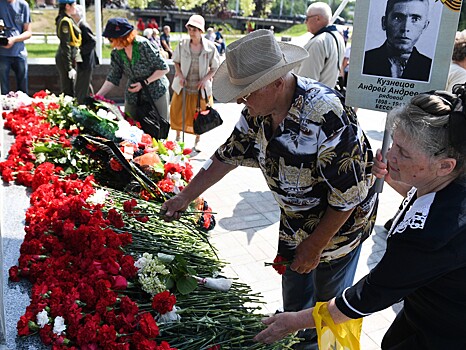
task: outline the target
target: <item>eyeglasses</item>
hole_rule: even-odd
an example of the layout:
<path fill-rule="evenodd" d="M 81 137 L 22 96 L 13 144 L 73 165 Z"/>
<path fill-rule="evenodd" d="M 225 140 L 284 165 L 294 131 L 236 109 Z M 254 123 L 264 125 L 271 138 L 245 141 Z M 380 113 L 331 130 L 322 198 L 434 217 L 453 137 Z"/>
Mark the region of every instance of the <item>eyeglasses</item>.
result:
<path fill-rule="evenodd" d="M 311 16 L 306 16 L 306 21 L 313 17 L 320 16 L 318 15 L 309 15 Z"/>
<path fill-rule="evenodd" d="M 246 103 L 248 98 L 251 96 L 251 93 L 250 93 L 246 95 L 245 96 L 240 98 L 242 100 Z"/>

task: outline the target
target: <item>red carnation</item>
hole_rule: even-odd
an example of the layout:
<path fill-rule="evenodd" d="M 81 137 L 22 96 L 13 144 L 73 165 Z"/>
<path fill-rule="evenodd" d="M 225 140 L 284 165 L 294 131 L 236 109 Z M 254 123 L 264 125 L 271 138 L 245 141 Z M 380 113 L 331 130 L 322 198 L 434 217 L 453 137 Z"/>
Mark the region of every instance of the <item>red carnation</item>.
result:
<path fill-rule="evenodd" d="M 176 143 L 172 141 L 166 141 L 164 144 L 165 147 L 169 150 L 174 150 L 176 145 Z"/>
<path fill-rule="evenodd" d="M 42 342 L 46 345 L 51 345 L 54 335 L 52 331 L 52 327 L 50 324 L 46 324 L 44 327 L 39 330 L 39 335 Z"/>
<path fill-rule="evenodd" d="M 149 338 L 154 338 L 158 336 L 159 334 L 159 329 L 153 317 L 150 313 L 142 313 L 144 314 L 140 315 L 139 322 L 140 329 L 143 335 Z"/>
<path fill-rule="evenodd" d="M 165 341 L 162 341 L 159 346 L 156 347 L 156 350 L 177 350 L 177 348 L 174 348 L 170 347 L 169 343 Z"/>
<path fill-rule="evenodd" d="M 20 281 L 20 277 L 19 276 L 20 272 L 18 266 L 12 266 L 9 270 L 9 279 L 14 282 L 18 282 Z"/>
<path fill-rule="evenodd" d="M 288 263 L 287 259 L 279 255 L 277 255 L 273 262 L 273 268 L 281 275 L 283 275 L 285 273 L 286 269 L 286 267 Z"/>
<path fill-rule="evenodd" d="M 164 292 L 159 293 L 154 296 L 152 302 L 152 308 L 162 315 L 168 312 L 172 311 L 173 307 L 176 303 L 176 297 L 168 291 L 164 291 Z"/>

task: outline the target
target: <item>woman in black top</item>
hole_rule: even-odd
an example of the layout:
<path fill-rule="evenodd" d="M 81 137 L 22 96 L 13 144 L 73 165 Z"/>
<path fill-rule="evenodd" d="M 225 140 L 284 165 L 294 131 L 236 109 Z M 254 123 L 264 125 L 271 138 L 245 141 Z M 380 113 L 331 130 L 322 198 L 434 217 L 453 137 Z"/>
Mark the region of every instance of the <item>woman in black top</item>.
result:
<path fill-rule="evenodd" d="M 443 91 L 431 92 L 415 96 L 408 105 L 392 111 L 388 117 L 392 123 L 393 143 L 387 155 L 388 165 L 381 162 L 380 153 L 372 171 L 379 178 L 385 176 L 385 181 L 406 197 L 400 210 L 396 215 L 387 240 L 387 249 L 382 259 L 372 271 L 340 296 L 329 301 L 328 308 L 335 324 L 369 315 L 403 300 L 404 306 L 383 338 L 381 349 L 420 350 L 466 349 L 466 177 L 465 173 L 466 139 L 466 85 L 456 85 L 453 95 Z M 313 308 L 293 313 L 284 313 L 273 316 L 265 321 L 269 327 L 255 337 L 258 342 L 271 343 L 296 330 L 316 327 L 312 315 Z"/>

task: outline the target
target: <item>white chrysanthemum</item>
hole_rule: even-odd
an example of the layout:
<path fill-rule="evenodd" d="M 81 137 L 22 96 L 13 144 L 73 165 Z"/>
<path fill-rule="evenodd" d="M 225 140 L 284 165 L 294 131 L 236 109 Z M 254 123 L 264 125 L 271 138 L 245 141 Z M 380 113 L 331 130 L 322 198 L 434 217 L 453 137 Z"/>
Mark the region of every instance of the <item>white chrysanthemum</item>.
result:
<path fill-rule="evenodd" d="M 101 189 L 97 189 L 94 194 L 90 195 L 87 199 L 86 202 L 94 205 L 103 204 L 104 204 L 107 197 L 109 193 L 108 191 Z"/>
<path fill-rule="evenodd" d="M 167 289 L 166 288 L 165 284 L 160 280 L 159 276 L 165 276 L 169 274 L 169 270 L 165 266 L 161 260 L 148 253 L 144 253 L 142 258 L 138 259 L 135 265 L 138 269 L 139 282 L 141 283 L 143 290 L 152 295 L 162 292 Z"/>
<path fill-rule="evenodd" d="M 157 320 L 157 323 L 165 323 L 180 322 L 181 316 L 176 311 L 181 309 L 179 308 L 174 305 L 172 310 L 171 311 L 159 316 Z"/>
<path fill-rule="evenodd" d="M 153 296 L 166 290 L 166 288 L 165 284 L 161 282 L 159 278 L 155 275 L 149 274 L 142 274 L 140 275 L 139 276 L 139 281 L 141 284 L 143 290 Z"/>
<path fill-rule="evenodd" d="M 42 328 L 46 325 L 48 324 L 49 320 L 48 314 L 46 310 L 45 309 L 43 310 L 37 314 L 37 324 Z"/>
<path fill-rule="evenodd" d="M 63 99 L 64 104 L 70 105 L 73 104 L 74 100 L 74 97 L 67 95 L 65 95 Z"/>
<path fill-rule="evenodd" d="M 99 109 L 96 114 L 97 114 L 97 116 L 103 119 L 110 120 L 115 120 L 116 118 L 115 114 L 109 111 L 107 111 L 103 109 Z"/>
<path fill-rule="evenodd" d="M 54 321 L 53 333 L 59 335 L 66 330 L 66 326 L 64 322 L 64 318 L 61 316 L 57 316 Z"/>

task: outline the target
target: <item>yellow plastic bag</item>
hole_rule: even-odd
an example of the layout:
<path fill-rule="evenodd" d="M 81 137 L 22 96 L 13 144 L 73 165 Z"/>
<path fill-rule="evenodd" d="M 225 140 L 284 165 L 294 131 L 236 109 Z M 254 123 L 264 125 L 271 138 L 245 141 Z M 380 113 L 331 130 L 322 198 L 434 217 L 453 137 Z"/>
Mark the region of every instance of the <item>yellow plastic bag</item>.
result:
<path fill-rule="evenodd" d="M 330 315 L 327 302 L 318 302 L 315 306 L 313 312 L 313 317 L 315 322 L 318 339 L 319 350 L 360 350 L 360 337 L 362 326 L 362 318 L 349 321 L 335 325 Z"/>

